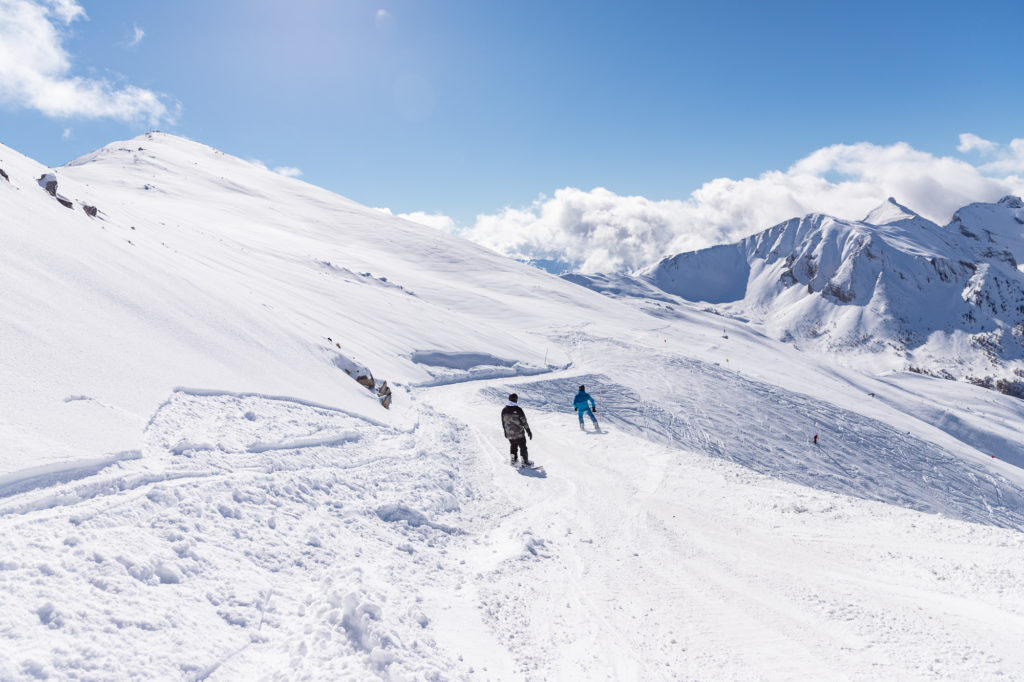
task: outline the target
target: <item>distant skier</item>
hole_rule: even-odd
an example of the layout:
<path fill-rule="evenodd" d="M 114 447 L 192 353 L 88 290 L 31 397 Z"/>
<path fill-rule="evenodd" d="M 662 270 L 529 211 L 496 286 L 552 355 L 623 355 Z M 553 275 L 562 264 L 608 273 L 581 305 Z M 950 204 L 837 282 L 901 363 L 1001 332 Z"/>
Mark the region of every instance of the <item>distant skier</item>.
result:
<path fill-rule="evenodd" d="M 598 422 L 594 414 L 596 410 L 596 403 L 589 394 L 585 391 L 585 385 L 580 385 L 579 390 L 573 401 L 573 406 L 576 410 L 578 414 L 580 430 L 585 430 L 584 423 L 584 415 L 588 414 L 596 430 L 600 429 Z"/>
<path fill-rule="evenodd" d="M 530 466 L 534 463 L 528 459 L 527 442 L 527 437 L 532 438 L 532 434 L 524 412 L 518 405 L 518 395 L 512 392 L 509 396 L 509 403 L 502 409 L 501 418 L 505 436 L 510 442 L 511 465 L 515 466 L 517 462 L 517 453 L 521 453 L 522 462 L 524 466 Z"/>

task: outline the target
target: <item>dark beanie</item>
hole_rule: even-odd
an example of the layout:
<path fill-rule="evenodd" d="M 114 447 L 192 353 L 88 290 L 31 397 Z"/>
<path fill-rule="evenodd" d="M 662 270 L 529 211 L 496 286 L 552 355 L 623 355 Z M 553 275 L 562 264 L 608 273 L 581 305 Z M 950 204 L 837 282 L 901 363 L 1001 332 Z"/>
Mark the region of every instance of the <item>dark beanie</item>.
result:
<path fill-rule="evenodd" d="M 584 385 L 580 385 L 579 388 L 580 391 L 585 391 L 585 387 Z"/>
<path fill-rule="evenodd" d="M 518 402 L 518 397 L 516 393 L 513 393 L 509 395 L 509 401 L 512 402 Z"/>

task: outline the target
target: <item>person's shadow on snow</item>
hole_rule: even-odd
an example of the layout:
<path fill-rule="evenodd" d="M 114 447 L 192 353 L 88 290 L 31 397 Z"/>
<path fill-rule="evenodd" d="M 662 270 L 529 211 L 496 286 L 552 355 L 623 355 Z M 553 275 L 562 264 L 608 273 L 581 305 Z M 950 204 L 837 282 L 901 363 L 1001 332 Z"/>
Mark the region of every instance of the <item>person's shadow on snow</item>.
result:
<path fill-rule="evenodd" d="M 526 467 L 519 467 L 517 470 L 520 475 L 536 478 L 546 478 L 547 476 L 546 471 L 541 467 L 534 468 Z"/>

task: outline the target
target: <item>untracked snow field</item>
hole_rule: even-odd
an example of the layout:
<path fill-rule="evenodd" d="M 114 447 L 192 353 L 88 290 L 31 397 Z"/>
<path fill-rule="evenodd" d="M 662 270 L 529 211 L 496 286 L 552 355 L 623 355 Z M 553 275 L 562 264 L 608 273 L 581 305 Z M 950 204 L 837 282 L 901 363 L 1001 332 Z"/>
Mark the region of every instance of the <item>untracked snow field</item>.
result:
<path fill-rule="evenodd" d="M 714 365 L 631 349 L 634 367 L 657 364 L 666 380 L 706 386 L 699 405 L 672 400 L 655 386 L 637 401 L 617 376 L 614 343 L 579 341 L 578 355 L 605 359 L 540 377 L 470 381 L 420 389 L 412 394 L 414 421 L 406 428 L 384 426 L 333 408 L 283 398 L 177 391 L 152 416 L 141 455 L 81 475 L 5 491 L 0 502 L 0 679 L 147 679 L 628 680 L 1019 679 L 1024 667 L 1024 546 L 1014 485 L 911 438 L 872 442 L 873 463 L 848 451 L 781 442 L 770 452 L 757 437 L 739 438 L 751 423 L 723 387 L 744 391 L 742 404 L 770 419 L 785 406 L 799 412 L 801 398 L 836 425 L 853 416 L 828 404 L 734 375 Z M 544 468 L 534 471 L 510 468 L 497 414 L 509 389 L 517 390 L 534 431 L 530 454 Z M 583 380 L 601 400 L 602 432 L 580 432 L 569 402 Z M 933 468 L 940 482 L 912 492 L 921 503 L 899 504 L 906 478 L 885 467 L 912 466 L 915 456 Z M 993 505 L 990 484 L 1012 496 L 1005 509 Z M 870 477 L 872 494 L 860 494 L 859 477 Z"/>

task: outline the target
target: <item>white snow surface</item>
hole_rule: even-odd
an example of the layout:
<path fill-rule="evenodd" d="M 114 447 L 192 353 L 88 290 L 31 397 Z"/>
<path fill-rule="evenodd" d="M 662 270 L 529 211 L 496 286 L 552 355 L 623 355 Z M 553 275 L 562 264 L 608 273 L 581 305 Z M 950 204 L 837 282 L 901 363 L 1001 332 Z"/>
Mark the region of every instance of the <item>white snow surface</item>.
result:
<path fill-rule="evenodd" d="M 900 372 L 874 374 L 843 367 L 771 339 L 746 323 L 679 303 L 673 295 L 617 300 L 178 137 L 154 133 L 104 148 L 62 168 L 50 169 L 0 147 L 3 266 L 0 277 L 0 679 L 310 680 L 1022 680 L 1024 652 L 1024 449 L 1017 443 L 1024 402 L 971 385 Z M 517 391 L 535 436 L 528 444 L 538 469 L 511 468 L 498 414 L 509 392 Z M 580 432 L 570 402 L 581 382 L 597 401 L 602 430 Z M 880 212 L 895 240 L 921 219 L 895 205 Z M 390 411 L 356 376 L 393 389 Z M 69 210 L 36 183 L 53 172 Z M 603 284 L 652 291 L 651 284 L 607 277 Z M 714 283 L 723 297 L 735 283 L 724 277 Z"/>

